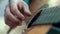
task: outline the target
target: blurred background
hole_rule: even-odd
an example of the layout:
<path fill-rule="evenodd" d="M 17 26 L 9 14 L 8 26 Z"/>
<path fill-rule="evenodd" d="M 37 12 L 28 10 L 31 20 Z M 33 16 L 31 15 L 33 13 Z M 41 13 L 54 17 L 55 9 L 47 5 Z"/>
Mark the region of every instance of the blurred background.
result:
<path fill-rule="evenodd" d="M 8 0 L 0 0 L 0 34 L 4 34 L 3 29 L 4 31 L 4 25 L 5 27 L 4 22 L 4 11 L 5 13 L 4 9 L 5 11 L 5 7 L 8 3 Z"/>

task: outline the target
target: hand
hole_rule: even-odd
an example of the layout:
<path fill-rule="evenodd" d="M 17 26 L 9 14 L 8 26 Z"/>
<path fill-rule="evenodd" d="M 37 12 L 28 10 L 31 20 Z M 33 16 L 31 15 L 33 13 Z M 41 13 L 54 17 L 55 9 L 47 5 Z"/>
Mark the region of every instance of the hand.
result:
<path fill-rule="evenodd" d="M 22 0 L 10 0 L 10 2 L 8 6 L 6 7 L 5 12 L 5 22 L 8 26 L 13 27 L 17 27 L 15 26 L 20 25 L 25 18 L 24 15 L 31 15 L 31 13 L 27 4 Z"/>

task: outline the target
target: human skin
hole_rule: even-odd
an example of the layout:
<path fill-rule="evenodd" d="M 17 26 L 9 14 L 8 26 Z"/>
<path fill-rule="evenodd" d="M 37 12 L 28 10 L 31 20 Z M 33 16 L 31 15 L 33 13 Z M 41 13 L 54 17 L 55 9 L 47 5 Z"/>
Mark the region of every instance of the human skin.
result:
<path fill-rule="evenodd" d="M 27 34 L 47 34 L 47 33 L 51 27 L 51 24 L 47 24 L 49 25 L 38 25 L 33 27 L 31 31 L 30 29 L 29 33 L 28 31 Z M 41 8 L 43 6 L 41 5 L 45 5 L 43 4 L 49 2 L 46 0 L 46 2 L 45 0 L 41 1 L 43 0 L 32 0 L 31 4 L 30 5 L 30 11 L 32 12 L 32 16 L 36 13 L 37 9 Z M 26 18 L 25 22 L 26 20 L 26 22 L 30 20 L 32 18 L 30 17 L 25 16 Z M 55 2 L 53 5 L 53 7 L 57 5 L 55 5 L 54 6 Z M 49 6 L 52 7 L 52 5 Z M 44 2 L 42 1 L 45 1 L 45 2 Z M 59 3 L 58 4 L 59 6 Z M 35 33 L 35 32 L 36 32 L 37 33 Z"/>
<path fill-rule="evenodd" d="M 32 0 L 31 4 L 30 4 L 30 10 L 32 14 L 31 17 L 27 16 L 24 14 L 25 17 L 25 20 L 27 23 L 36 12 L 37 10 L 42 7 L 43 4 L 44 5 L 44 2 L 40 0 Z M 27 34 L 30 34 L 31 33 L 31 34 L 35 32 L 36 32 L 36 34 L 40 32 L 44 34 L 46 34 L 48 31 L 50 29 L 51 25 L 49 24 L 48 25 L 44 25 L 44 26 L 43 25 L 34 26 L 33 30 L 31 32 L 29 32 Z M 12 21 L 11 23 L 15 24 Z M 38 29 L 37 32 L 36 32 L 36 29 Z M 11 26 L 13 26 L 12 24 Z M 43 29 L 45 29 L 44 31 Z M 39 32 L 38 30 L 40 30 Z M 41 32 L 42 30 L 43 32 Z M 18 23 L 18 22 L 15 22 Z M 42 28 L 40 29 L 40 28 Z M 31 32 L 33 32 L 31 33 Z M 16 25 L 16 24 L 15 25 Z M 15 26 L 14 26 L 15 27 Z"/>
<path fill-rule="evenodd" d="M 22 21 L 26 20 L 25 19 L 25 16 L 23 15 L 29 15 L 30 17 L 31 13 L 29 9 L 29 6 L 22 0 L 10 0 L 9 3 L 10 4 L 6 6 L 5 12 L 4 17 L 5 15 L 5 23 L 12 28 L 16 27 L 17 25 L 21 25 Z"/>

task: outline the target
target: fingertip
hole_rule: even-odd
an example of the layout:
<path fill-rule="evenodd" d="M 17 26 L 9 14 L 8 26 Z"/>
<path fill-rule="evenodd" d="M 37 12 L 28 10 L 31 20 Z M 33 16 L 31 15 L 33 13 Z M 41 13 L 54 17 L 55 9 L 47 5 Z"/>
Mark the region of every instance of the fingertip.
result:
<path fill-rule="evenodd" d="M 24 20 L 26 18 L 22 15 L 21 19 Z"/>
<path fill-rule="evenodd" d="M 30 11 L 29 13 L 30 17 L 32 14 Z"/>
<path fill-rule="evenodd" d="M 26 19 L 24 18 L 26 17 L 22 17 L 22 20 Z"/>
<path fill-rule="evenodd" d="M 19 20 L 24 20 L 26 18 L 23 16 L 17 17 Z"/>
<path fill-rule="evenodd" d="M 32 14 L 29 9 L 28 7 L 24 7 L 24 10 L 25 14 L 29 15 L 30 17 Z"/>
<path fill-rule="evenodd" d="M 30 16 L 33 14 L 29 11 L 30 12 L 26 12 L 27 15 Z"/>

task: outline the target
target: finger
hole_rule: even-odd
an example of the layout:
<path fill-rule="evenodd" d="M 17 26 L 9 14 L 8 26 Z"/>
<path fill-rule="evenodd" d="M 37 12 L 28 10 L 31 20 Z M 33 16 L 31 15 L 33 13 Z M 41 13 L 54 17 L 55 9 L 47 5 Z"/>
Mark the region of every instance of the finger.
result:
<path fill-rule="evenodd" d="M 11 3 L 10 8 L 11 6 L 11 12 L 17 16 L 18 18 L 23 19 L 25 18 L 22 13 L 18 10 L 17 5 L 18 4 Z"/>
<path fill-rule="evenodd" d="M 16 24 L 11 21 L 7 18 L 5 18 L 5 21 L 7 25 L 11 28 L 14 28 L 19 25 L 17 24 Z"/>
<path fill-rule="evenodd" d="M 19 3 L 18 4 L 18 9 L 21 10 L 23 6 L 23 3 L 21 2 Z"/>
<path fill-rule="evenodd" d="M 19 9 L 21 13 L 29 15 L 31 15 L 31 13 L 27 4 L 22 2 L 20 3 L 18 3 L 18 9 Z M 22 11 L 21 12 L 21 10 L 22 10 Z"/>
<path fill-rule="evenodd" d="M 18 2 L 18 9 L 24 16 L 24 11 L 22 7 L 23 7 L 23 5 L 21 1 L 19 4 Z"/>
<path fill-rule="evenodd" d="M 5 18 L 5 22 L 9 27 L 13 27 L 14 25 L 9 19 Z"/>
<path fill-rule="evenodd" d="M 5 16 L 7 17 L 13 22 L 19 23 L 20 21 L 21 20 L 17 19 L 17 17 L 16 17 L 12 14 L 11 13 L 8 5 L 6 8 Z"/>
<path fill-rule="evenodd" d="M 29 7 L 24 1 L 23 6 L 24 12 L 28 15 L 32 15 L 29 9 Z"/>

